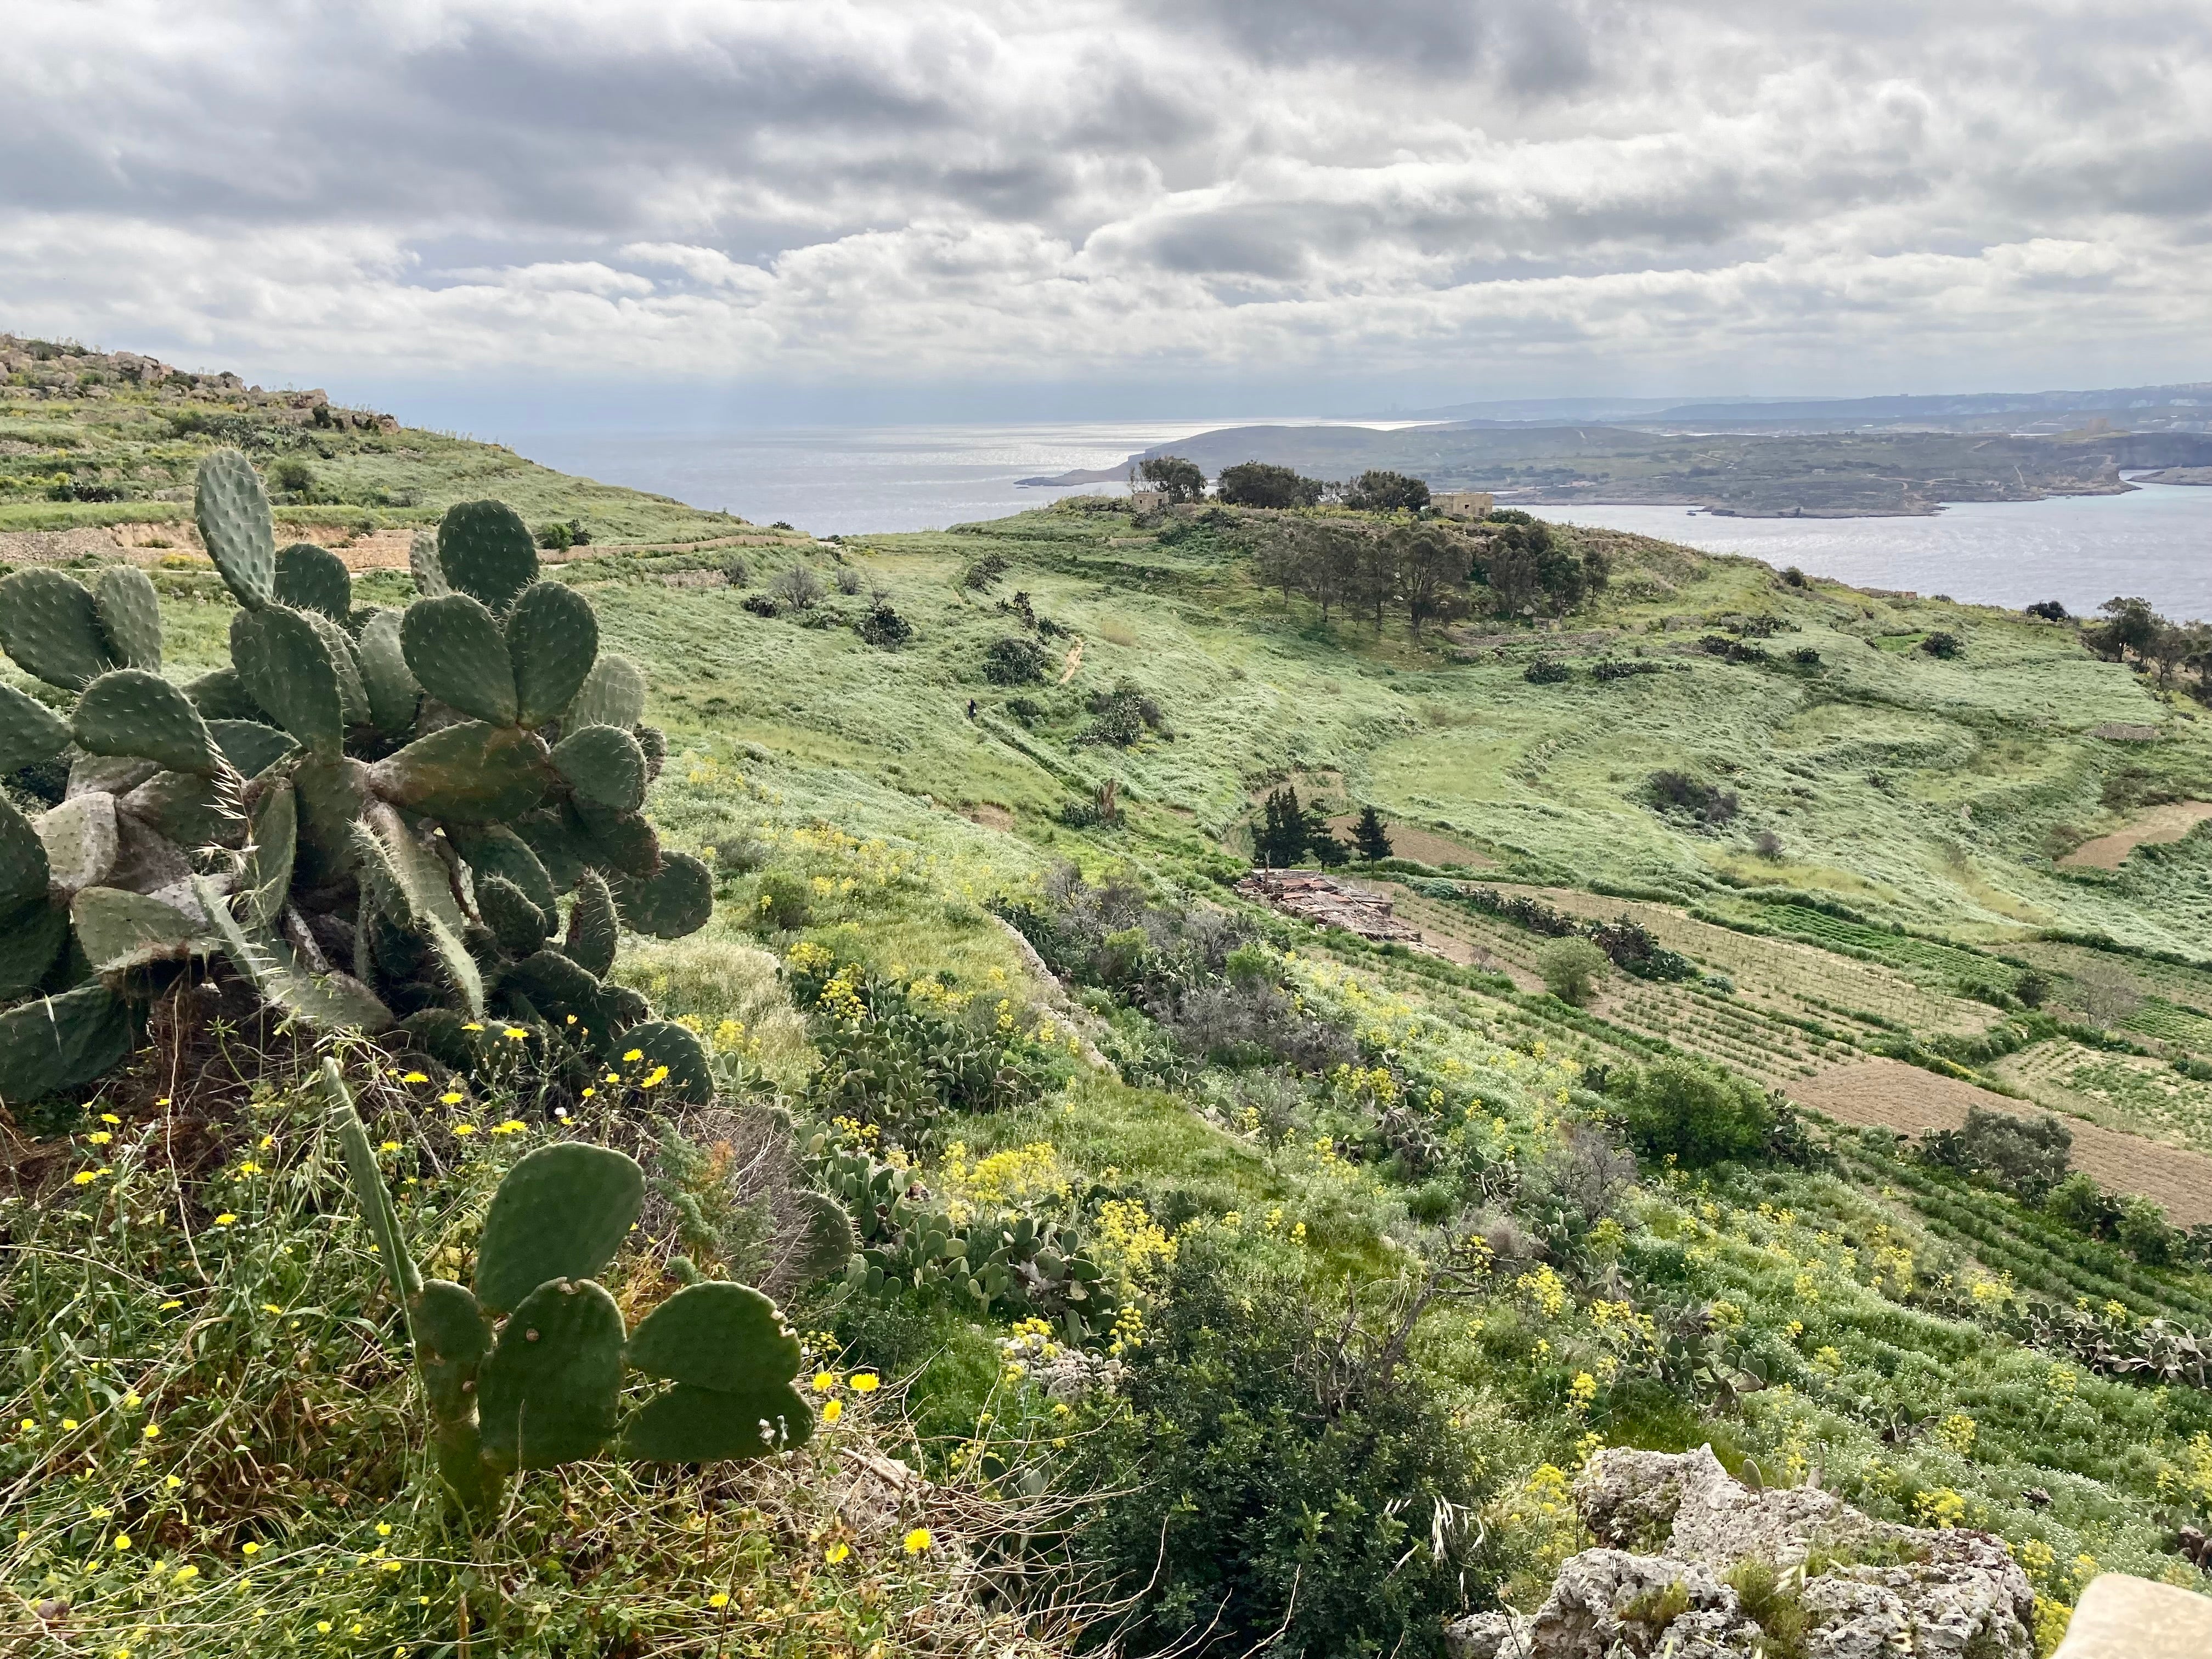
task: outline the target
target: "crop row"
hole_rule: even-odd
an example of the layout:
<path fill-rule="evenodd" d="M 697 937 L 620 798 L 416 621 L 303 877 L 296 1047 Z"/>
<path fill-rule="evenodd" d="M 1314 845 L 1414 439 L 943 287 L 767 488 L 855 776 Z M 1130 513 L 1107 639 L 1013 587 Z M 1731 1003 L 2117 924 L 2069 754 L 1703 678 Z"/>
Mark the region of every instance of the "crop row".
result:
<path fill-rule="evenodd" d="M 2118 1261 L 2111 1252 L 2072 1235 L 2050 1233 L 2024 1212 L 2004 1208 L 2001 1200 L 1980 1199 L 1935 1182 L 1900 1164 L 1883 1167 L 1881 1175 L 1911 1191 L 1913 1207 L 1940 1231 L 1963 1234 L 1989 1266 L 2012 1272 L 2017 1279 L 2055 1296 L 2079 1294 L 2114 1301 L 2150 1316 L 2183 1312 L 2212 1318 L 2212 1304 L 2175 1285 L 2155 1279 Z M 2101 1259 L 2094 1267 L 2081 1260 L 2086 1252 Z M 2042 1233 L 2047 1243 L 2030 1235 Z"/>
<path fill-rule="evenodd" d="M 1904 967 L 1913 968 L 1955 980 L 1990 984 L 2009 989 L 2019 971 L 1992 957 L 1957 947 L 1835 917 L 1799 905 L 1778 904 L 1762 907 L 1762 915 L 1780 931 Z"/>

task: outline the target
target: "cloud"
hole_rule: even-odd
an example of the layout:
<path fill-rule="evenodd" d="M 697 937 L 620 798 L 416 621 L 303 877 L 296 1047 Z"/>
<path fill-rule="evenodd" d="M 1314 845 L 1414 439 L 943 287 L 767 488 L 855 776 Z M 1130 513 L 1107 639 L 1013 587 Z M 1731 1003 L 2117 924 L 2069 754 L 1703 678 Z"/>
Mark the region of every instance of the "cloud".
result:
<path fill-rule="evenodd" d="M 356 6 L 271 9 L 251 0 L 81 0 L 11 18 L 11 118 L 0 130 L 0 322 L 319 382 L 544 374 L 666 385 L 820 379 L 905 385 L 1096 378 L 1458 377 L 1504 392 L 1665 382 L 1667 389 L 1894 390 L 1905 386 L 2209 377 L 2212 15 L 2185 0 L 2148 0 L 2093 15 L 2067 3 L 1814 0 L 365 0 Z"/>

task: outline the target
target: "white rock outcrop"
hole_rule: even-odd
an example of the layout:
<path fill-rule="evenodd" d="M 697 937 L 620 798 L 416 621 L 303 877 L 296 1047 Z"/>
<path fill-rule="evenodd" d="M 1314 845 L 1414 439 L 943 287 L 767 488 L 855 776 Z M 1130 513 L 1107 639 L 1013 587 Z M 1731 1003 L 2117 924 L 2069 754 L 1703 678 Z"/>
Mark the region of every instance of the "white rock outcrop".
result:
<path fill-rule="evenodd" d="M 2033 1589 L 2000 1540 L 1976 1530 L 1921 1530 L 1873 1519 L 1816 1487 L 1759 1491 L 1735 1480 L 1707 1447 L 1680 1455 L 1620 1449 L 1599 1453 L 1575 1485 L 1577 1512 L 1601 1546 L 1569 1559 L 1534 1619 L 1510 1613 L 1474 1614 L 1446 1632 L 1455 1659 L 1747 1659 L 1762 1650 L 1762 1617 L 1796 1621 L 1807 1659 L 1892 1659 L 1900 1652 L 1944 1659 L 2033 1659 Z M 1763 1565 L 1765 1594 L 1750 1607 L 1729 1578 Z"/>

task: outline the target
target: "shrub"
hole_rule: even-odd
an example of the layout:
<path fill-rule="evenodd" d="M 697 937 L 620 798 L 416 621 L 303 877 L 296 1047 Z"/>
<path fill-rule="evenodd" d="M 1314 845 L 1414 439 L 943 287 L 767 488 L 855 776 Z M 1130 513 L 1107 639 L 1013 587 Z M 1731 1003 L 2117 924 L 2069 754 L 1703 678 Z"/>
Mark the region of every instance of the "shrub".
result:
<path fill-rule="evenodd" d="M 1223 503 L 1259 508 L 1279 509 L 1316 506 L 1321 499 L 1324 486 L 1320 481 L 1301 477 L 1292 468 L 1254 460 L 1224 468 L 1217 482 L 1217 495 Z"/>
<path fill-rule="evenodd" d="M 855 625 L 859 635 L 866 643 L 879 649 L 896 650 L 911 637 L 913 630 L 910 623 L 879 596 Z"/>
<path fill-rule="evenodd" d="M 1680 1164 L 1695 1168 L 1726 1160 L 1748 1160 L 1759 1155 L 1778 1121 L 1771 1102 L 1754 1085 L 1708 1065 L 1686 1058 L 1669 1056 L 1639 1072 L 1616 1077 L 1610 1090 L 1615 1113 L 1639 1151 L 1651 1157 L 1672 1157 Z"/>
<path fill-rule="evenodd" d="M 2023 1006 L 2031 1009 L 2039 1008 L 2049 996 L 2052 988 L 2051 982 L 2047 975 L 2039 969 L 2029 969 L 2020 975 L 2014 985 L 2013 994 Z"/>
<path fill-rule="evenodd" d="M 756 923 L 765 930 L 791 931 L 805 926 L 811 917 L 810 888 L 805 879 L 787 871 L 769 871 L 761 875 L 754 912 Z"/>
<path fill-rule="evenodd" d="M 1963 655 L 1965 648 L 1964 641 L 1956 635 L 1942 629 L 1929 634 L 1919 642 L 1918 649 L 1933 657 L 1944 659 L 1954 659 Z"/>
<path fill-rule="evenodd" d="M 1658 663 L 1644 659 L 1607 659 L 1601 660 L 1592 665 L 1593 678 L 1602 683 L 1660 672 L 1662 666 Z"/>
<path fill-rule="evenodd" d="M 1431 492 L 1425 480 L 1385 470 L 1369 470 L 1354 480 L 1345 494 L 1346 505 L 1359 511 L 1381 513 L 1419 512 L 1430 506 Z"/>
<path fill-rule="evenodd" d="M 1784 851 L 1784 845 L 1778 833 L 1771 829 L 1761 829 L 1754 837 L 1754 849 L 1760 857 L 1771 860 L 1779 860 Z"/>
<path fill-rule="evenodd" d="M 1547 684 L 1563 683 L 1571 679 L 1571 672 L 1568 665 L 1551 658 L 1539 657 L 1529 663 L 1524 672 L 1524 679 L 1533 684 Z"/>
<path fill-rule="evenodd" d="M 794 563 L 778 574 L 770 585 L 770 593 L 783 605 L 793 610 L 803 611 L 810 609 L 823 598 L 826 591 L 818 574 L 808 565 Z"/>
<path fill-rule="evenodd" d="M 540 526 L 534 535 L 539 547 L 551 550 L 564 550 L 570 548 L 589 545 L 591 536 L 579 520 L 556 521 Z"/>
<path fill-rule="evenodd" d="M 1162 1306 L 1152 1316 L 1143 1344 L 1127 1357 L 1124 1405 L 1077 1443 L 1069 1488 L 1110 1494 L 1074 1539 L 1075 1547 L 1115 1594 L 1133 1597 L 1119 1640 L 1134 1656 L 1179 1650 L 1241 1653 L 1273 1644 L 1281 1653 L 1434 1653 L 1442 1619 L 1488 1584 L 1475 1551 L 1481 1532 L 1467 1516 L 1484 1498 L 1484 1481 L 1461 1421 L 1417 1367 L 1399 1364 L 1387 1342 L 1310 1305 L 1295 1271 L 1245 1259 L 1212 1231 L 1181 1237 Z"/>
<path fill-rule="evenodd" d="M 748 612 L 766 618 L 775 618 L 781 614 L 782 607 L 775 599 L 766 593 L 750 594 L 740 602 L 740 608 Z"/>
<path fill-rule="evenodd" d="M 1006 635 L 994 641 L 986 650 L 981 668 L 986 679 L 994 684 L 1009 685 L 1039 683 L 1046 677 L 1050 660 L 1046 652 L 1034 641 L 1020 635 Z"/>
<path fill-rule="evenodd" d="M 304 462 L 294 458 L 274 462 L 267 471 L 268 483 L 273 491 L 300 501 L 312 501 L 316 491 L 316 479 L 312 469 Z"/>
<path fill-rule="evenodd" d="M 1011 560 L 1003 554 L 994 552 L 985 555 L 965 568 L 957 582 L 961 590 L 984 592 L 996 584 L 1011 567 Z"/>
<path fill-rule="evenodd" d="M 2063 1224 L 2088 1237 L 2100 1237 L 2114 1230 L 2119 1217 L 2119 1205 L 2086 1172 L 2074 1172 L 2052 1187 L 2044 1199 L 2043 1206 L 2046 1213 Z"/>
<path fill-rule="evenodd" d="M 2053 623 L 2062 623 L 2069 619 L 2069 613 L 2063 604 L 2054 599 L 2029 605 L 2024 609 L 2027 615 Z"/>
<path fill-rule="evenodd" d="M 1584 938 L 1560 939 L 1543 947 L 1537 956 L 1537 969 L 1549 991 L 1561 1000 L 1578 1006 L 1590 999 L 1595 981 L 1612 965 L 1603 951 Z"/>
<path fill-rule="evenodd" d="M 2163 1207 L 2147 1197 L 2130 1195 L 2118 1200 L 2119 1214 L 2112 1232 L 2116 1243 L 2148 1266 L 2161 1267 L 2172 1264 L 2180 1237 L 2169 1223 Z"/>
<path fill-rule="evenodd" d="M 836 569 L 833 578 L 834 586 L 839 593 L 849 597 L 858 595 L 862 590 L 863 578 L 860 570 L 852 565 L 841 563 Z"/>
<path fill-rule="evenodd" d="M 2071 1133 L 2056 1116 L 2047 1112 L 2034 1119 L 1970 1106 L 1965 1127 L 1956 1131 L 1938 1131 L 1925 1136 L 1920 1154 L 1923 1161 L 1950 1169 L 1974 1179 L 2037 1200 L 2065 1179 L 2070 1158 Z"/>
<path fill-rule="evenodd" d="M 1168 732 L 1163 713 L 1156 701 L 1133 681 L 1125 678 L 1118 680 L 1110 690 L 1094 694 L 1088 703 L 1096 720 L 1079 742 L 1128 747 L 1139 741 L 1147 730 L 1164 734 Z"/>
<path fill-rule="evenodd" d="M 721 574 L 726 585 L 732 587 L 742 589 L 749 586 L 750 572 L 746 561 L 740 556 L 732 556 L 725 559 L 721 566 Z"/>
<path fill-rule="evenodd" d="M 1740 811 L 1740 800 L 1735 793 L 1709 783 L 1689 774 L 1673 769 L 1662 769 L 1651 774 L 1646 785 L 1652 800 L 1660 810 L 1688 813 L 1711 827 L 1730 823 Z"/>
<path fill-rule="evenodd" d="M 1821 665 L 1822 659 L 1819 650 L 1811 647 L 1802 647 L 1793 649 L 1790 654 L 1790 660 L 1794 665 L 1802 667 L 1817 667 Z"/>
<path fill-rule="evenodd" d="M 1786 585 L 1795 587 L 1802 588 L 1808 586 L 1808 578 L 1802 569 L 1793 565 L 1784 568 L 1780 573 L 1781 578 Z"/>

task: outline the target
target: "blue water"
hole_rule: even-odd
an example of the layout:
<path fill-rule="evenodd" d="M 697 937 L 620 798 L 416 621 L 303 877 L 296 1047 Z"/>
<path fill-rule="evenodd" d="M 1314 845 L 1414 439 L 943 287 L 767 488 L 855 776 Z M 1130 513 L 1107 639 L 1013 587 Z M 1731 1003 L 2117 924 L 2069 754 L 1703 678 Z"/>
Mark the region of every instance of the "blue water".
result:
<path fill-rule="evenodd" d="M 759 524 L 783 520 L 817 534 L 928 529 L 1012 514 L 1078 491 L 1019 486 L 1021 477 L 1116 465 L 1143 448 L 1238 422 L 752 429 L 714 433 L 574 432 L 502 434 L 525 455 L 561 470 L 672 496 L 700 507 L 728 509 Z M 2053 598 L 2081 613 L 2118 594 L 2141 595 L 2169 616 L 2212 619 L 2212 488 L 2147 485 L 2124 495 L 1954 505 L 1929 518 L 1759 520 L 1705 516 L 1674 506 L 1582 506 L 1542 509 L 1546 517 L 1648 533 L 1714 552 L 1742 553 L 1863 586 L 1903 589 L 2013 607 Z"/>
<path fill-rule="evenodd" d="M 1832 520 L 1761 520 L 1708 516 L 1674 506 L 1594 506 L 1536 509 L 1546 517 L 1652 535 L 1712 552 L 1743 554 L 1863 587 L 1902 589 L 2014 608 L 2055 598 L 2078 615 L 2119 595 L 2143 597 L 2165 615 L 2212 619 L 2212 488 L 2146 484 L 2127 495 L 2050 499 L 2032 503 L 1955 503 L 1931 517 Z"/>

